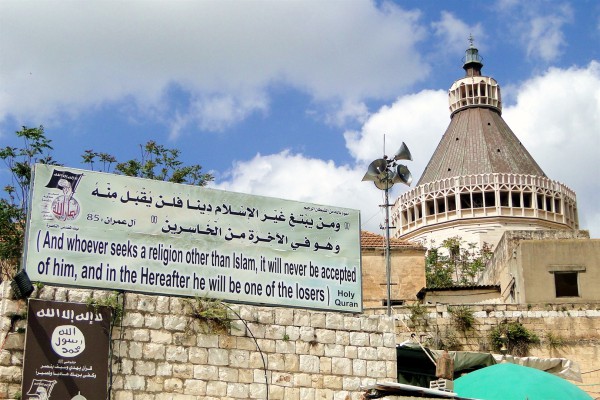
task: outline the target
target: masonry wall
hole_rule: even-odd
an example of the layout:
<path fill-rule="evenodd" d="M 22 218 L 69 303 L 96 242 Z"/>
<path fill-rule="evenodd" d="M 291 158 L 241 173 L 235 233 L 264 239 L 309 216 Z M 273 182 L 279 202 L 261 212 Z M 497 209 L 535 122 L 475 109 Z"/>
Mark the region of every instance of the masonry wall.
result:
<path fill-rule="evenodd" d="M 578 239 L 578 240 L 589 239 L 589 232 L 584 230 L 548 230 L 536 231 L 531 230 L 527 231 L 506 231 L 494 250 L 494 253 L 479 281 L 478 284 L 491 285 L 500 284 L 501 288 L 501 296 L 503 301 L 508 303 L 513 302 L 518 302 L 527 303 L 519 290 L 524 284 L 523 270 L 520 267 L 520 260 L 517 260 L 517 250 L 520 242 L 525 240 L 534 241 Z"/>
<path fill-rule="evenodd" d="M 398 334 L 397 339 L 398 343 L 409 339 L 412 331 L 427 344 L 438 344 L 452 345 L 453 350 L 492 352 L 489 336 L 492 330 L 504 321 L 519 321 L 528 329 L 537 334 L 541 340 L 541 344 L 530 351 L 531 356 L 547 358 L 566 358 L 578 363 L 582 374 L 583 382 L 572 382 L 595 398 L 600 398 L 600 303 L 590 303 L 586 304 L 574 303 L 568 304 L 555 304 L 520 305 L 512 304 L 469 305 L 475 319 L 474 328 L 463 332 L 457 328 L 457 324 L 448 310 L 448 306 L 440 304 L 433 306 L 395 308 Z"/>
<path fill-rule="evenodd" d="M 182 298 L 125 293 L 125 314 L 122 326 L 115 327 L 112 334 L 115 355 L 112 361 L 113 374 L 112 399 L 120 400 L 266 399 L 277 400 L 344 400 L 359 399 L 364 392 L 360 386 L 380 381 L 396 381 L 395 347 L 396 339 L 393 319 L 378 315 L 361 315 L 293 309 L 232 305 L 241 320 L 234 317 L 233 326 L 226 333 L 206 332 L 188 316 L 188 300 Z M 13 398 L 20 390 L 23 357 L 25 321 L 14 318 L 25 313 L 26 301 L 13 301 L 7 284 L 3 283 L 0 330 L 0 340 L 6 339 L 0 355 L 0 398 Z M 104 298 L 108 292 L 59 288 L 46 286 L 32 295 L 42 299 L 85 303 L 89 297 Z"/>
<path fill-rule="evenodd" d="M 112 334 L 115 353 L 112 399 L 125 400 L 266 399 L 267 389 L 271 400 L 344 400 L 361 399 L 363 385 L 396 379 L 395 345 L 410 339 L 413 332 L 428 345 L 444 343 L 466 351 L 491 351 L 489 335 L 493 328 L 504 321 L 519 321 L 542 339 L 541 345 L 531 349 L 531 355 L 541 357 L 563 357 L 578 362 L 584 382 L 578 384 L 594 398 L 600 397 L 600 304 L 467 305 L 473 312 L 475 323 L 473 329 L 461 332 L 446 305 L 393 307 L 393 320 L 385 315 L 385 308 L 373 309 L 362 315 L 292 309 L 233 305 L 234 309 L 247 325 L 237 318 L 232 329 L 225 333 L 204 332 L 197 326 L 191 328 L 185 298 L 126 293 L 125 298 L 125 316 L 122 329 L 116 326 Z M 24 316 L 26 302 L 11 300 L 7 284 L 3 282 L 0 306 L 0 341 L 3 345 L 0 355 L 0 398 L 13 398 L 20 389 L 26 321 L 13 316 Z M 107 292 L 47 287 L 33 293 L 35 297 L 62 301 L 85 302 L 89 297 L 98 298 L 106 297 Z"/>
<path fill-rule="evenodd" d="M 391 277 L 391 300 L 401 301 L 411 303 L 417 300 L 416 294 L 424 287 L 426 282 L 425 271 L 425 249 L 417 246 L 407 248 L 392 248 L 390 261 Z M 362 262 L 362 276 L 363 304 L 364 308 L 377 307 L 382 307 L 387 299 L 387 287 L 385 250 L 381 248 L 363 248 L 361 256 Z"/>

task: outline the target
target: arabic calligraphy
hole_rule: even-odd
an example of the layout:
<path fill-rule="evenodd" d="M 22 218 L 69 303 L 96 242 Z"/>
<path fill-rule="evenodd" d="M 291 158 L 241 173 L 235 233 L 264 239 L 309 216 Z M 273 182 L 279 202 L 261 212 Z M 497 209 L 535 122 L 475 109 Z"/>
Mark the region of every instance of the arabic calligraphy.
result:
<path fill-rule="evenodd" d="M 60 325 L 55 328 L 52 334 L 51 341 L 51 346 L 54 352 L 60 356 L 68 358 L 74 357 L 82 353 L 85 349 L 85 338 L 81 330 L 76 325 Z M 74 310 L 63 310 L 68 312 Z"/>
<path fill-rule="evenodd" d="M 74 285 L 166 293 L 186 296 L 216 292 L 219 298 L 235 301 L 276 304 L 278 296 L 287 299 L 286 303 L 294 306 L 323 307 L 334 306 L 334 287 L 339 280 L 328 278 L 328 272 L 360 267 L 360 211 L 331 206 L 322 206 L 282 199 L 127 177 L 120 177 L 88 171 L 79 185 L 77 194 L 82 206 L 77 222 L 45 219 L 32 221 L 27 244 L 34 254 L 26 260 L 27 267 L 39 280 Z M 311 275 L 288 274 L 285 265 L 304 265 Z M 358 279 L 350 281 L 343 280 L 340 290 L 357 292 Z M 80 228 L 78 232 L 63 230 L 67 223 Z M 36 187 L 36 199 L 48 191 Z M 46 214 L 50 208 L 47 201 L 42 209 Z M 221 290 L 211 289 L 214 284 L 218 281 Z M 231 289 L 235 283 L 241 287 L 239 292 Z M 279 289 L 279 282 L 284 282 L 287 287 Z M 287 282 L 291 275 L 295 281 Z"/>
<path fill-rule="evenodd" d="M 38 370 L 36 367 L 35 376 L 58 377 L 66 377 L 88 379 L 88 378 L 95 379 L 97 374 L 93 372 L 93 367 L 84 365 L 83 366 L 75 365 L 70 365 L 66 363 L 57 365 L 55 364 L 45 364 L 40 366 Z"/>
<path fill-rule="evenodd" d="M 283 223 L 292 228 L 299 227 L 320 230 L 329 230 L 333 232 L 339 232 L 342 227 L 338 221 L 332 220 L 325 221 L 322 216 L 316 220 L 308 215 L 291 213 L 288 217 L 280 209 L 272 213 L 262 213 L 255 207 L 241 206 L 237 207 L 224 203 L 215 205 L 199 200 L 183 199 L 179 196 L 166 197 L 161 194 L 154 198 L 149 191 L 142 190 L 134 195 L 128 190 L 124 195 L 120 196 L 116 191 L 111 191 L 109 187 L 106 192 L 101 192 L 97 187 L 90 193 L 94 196 L 105 199 L 113 199 L 122 203 L 143 204 L 149 207 L 153 206 L 159 209 L 169 207 L 199 211 L 204 214 L 223 215 L 228 215 L 250 219 L 257 219 L 262 222 L 269 222 L 275 224 Z M 340 243 L 332 243 L 330 237 L 325 244 L 305 237 L 304 240 L 296 241 L 291 240 L 287 234 L 276 232 L 259 233 L 252 229 L 237 232 L 231 227 L 226 229 L 217 225 L 217 221 L 212 223 L 189 225 L 174 223 L 166 220 L 160 232 L 171 235 L 190 234 L 206 235 L 221 238 L 226 241 L 241 240 L 255 244 L 262 243 L 275 243 L 281 245 L 289 245 L 292 250 L 304 248 L 314 251 L 325 250 L 338 254 L 341 249 Z M 121 219 L 110 217 L 102 217 L 97 214 L 87 214 L 87 220 L 102 222 L 107 225 L 120 225 L 132 227 L 136 225 L 136 219 Z M 347 212 L 325 208 L 306 206 L 304 210 L 337 215 L 347 215 Z M 346 223 L 343 229 L 348 230 L 350 226 Z M 153 222 L 157 219 L 153 217 Z"/>
<path fill-rule="evenodd" d="M 186 199 L 185 204 L 185 208 L 200 211 L 204 213 L 214 213 L 214 215 L 228 215 L 239 216 L 249 218 L 259 218 L 259 211 L 256 207 L 239 206 L 237 210 L 233 205 L 223 203 L 213 206 L 212 204 L 203 202 L 199 199 L 194 200 Z M 120 197 L 120 203 L 144 204 L 149 207 L 153 206 L 159 209 L 166 207 L 184 208 L 184 200 L 179 196 L 174 196 L 167 199 L 163 195 L 159 195 L 156 203 L 147 191 L 140 191 L 138 195 L 132 196 L 129 189 L 126 194 Z M 273 215 L 265 213 L 260 218 L 261 222 L 272 221 L 275 223 L 288 221 L 290 226 L 303 225 L 311 228 L 314 224 L 314 220 L 303 215 L 296 217 L 292 214 L 287 218 L 281 210 Z M 314 226 L 318 229 L 331 228 L 337 232 L 340 228 L 340 224 L 336 222 L 323 222 L 322 218 L 319 218 L 320 222 Z M 90 194 L 99 198 L 116 199 L 119 197 L 117 192 L 113 192 L 101 193 L 96 187 Z M 332 214 L 346 215 L 349 213 L 336 210 L 332 210 L 310 207 L 305 207 L 308 211 L 325 212 Z"/>
<path fill-rule="evenodd" d="M 51 308 L 47 308 L 39 310 L 36 314 L 37 317 L 62 318 L 73 322 L 74 320 L 79 321 L 87 321 L 91 324 L 94 322 L 101 322 L 103 319 L 102 314 L 90 311 L 85 312 L 75 315 L 74 310 L 63 310 Z"/>

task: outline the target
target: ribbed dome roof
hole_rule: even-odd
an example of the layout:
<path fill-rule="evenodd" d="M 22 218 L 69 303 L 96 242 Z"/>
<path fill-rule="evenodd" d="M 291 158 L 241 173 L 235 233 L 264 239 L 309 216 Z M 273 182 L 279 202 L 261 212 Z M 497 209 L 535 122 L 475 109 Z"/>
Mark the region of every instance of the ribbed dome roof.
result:
<path fill-rule="evenodd" d="M 532 175 L 546 177 L 545 174 L 502 118 L 498 111 L 491 108 L 472 106 L 458 111 L 454 114 L 448 127 L 419 181 L 417 186 L 446 178 L 476 174 L 499 173 L 506 173 Z"/>

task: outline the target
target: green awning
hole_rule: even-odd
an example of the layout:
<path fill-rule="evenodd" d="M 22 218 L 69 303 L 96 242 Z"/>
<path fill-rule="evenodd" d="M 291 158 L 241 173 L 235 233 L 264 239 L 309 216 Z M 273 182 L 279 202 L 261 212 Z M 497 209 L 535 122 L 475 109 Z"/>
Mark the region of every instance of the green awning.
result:
<path fill-rule="evenodd" d="M 456 379 L 454 383 L 454 392 L 463 397 L 468 397 L 486 400 L 581 400 L 594 400 L 588 394 L 575 385 L 564 379 L 543 371 L 510 363 L 502 363 L 483 368 Z"/>

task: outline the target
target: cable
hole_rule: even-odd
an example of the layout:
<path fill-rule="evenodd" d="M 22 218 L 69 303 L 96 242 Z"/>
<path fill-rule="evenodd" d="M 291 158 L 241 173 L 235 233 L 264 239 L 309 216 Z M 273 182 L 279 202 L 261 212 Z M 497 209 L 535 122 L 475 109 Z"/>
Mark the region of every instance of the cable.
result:
<path fill-rule="evenodd" d="M 585 374 L 594 372 L 599 371 L 600 371 L 600 367 L 599 369 L 591 370 L 592 371 L 583 372 L 580 374 Z"/>
<path fill-rule="evenodd" d="M 114 315 L 111 319 L 109 334 L 109 377 L 108 396 L 108 400 L 111 400 L 112 394 L 112 389 L 115 378 L 113 372 L 114 343 L 112 339 L 112 333 L 114 328 L 115 322 Z M 121 345 L 123 341 L 123 323 L 125 307 L 125 291 L 119 290 L 117 292 L 117 296 L 121 295 L 122 301 L 122 310 L 120 320 L 120 324 L 119 345 L 119 354 L 121 354 Z M 121 368 L 122 362 L 119 355 L 119 366 L 118 373 L 121 373 Z"/>
<path fill-rule="evenodd" d="M 267 364 L 265 360 L 264 354 L 261 349 L 259 345 L 257 340 L 250 329 L 246 321 L 242 319 L 241 315 L 226 303 L 221 303 L 226 307 L 233 313 L 234 313 L 239 320 L 244 324 L 247 330 L 254 341 L 262 360 L 263 364 L 263 368 L 265 380 L 266 390 L 266 400 L 270 399 L 269 398 L 269 385 L 267 372 L 268 372 Z"/>

